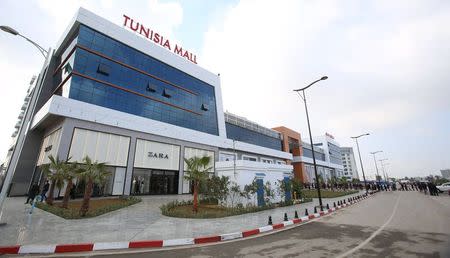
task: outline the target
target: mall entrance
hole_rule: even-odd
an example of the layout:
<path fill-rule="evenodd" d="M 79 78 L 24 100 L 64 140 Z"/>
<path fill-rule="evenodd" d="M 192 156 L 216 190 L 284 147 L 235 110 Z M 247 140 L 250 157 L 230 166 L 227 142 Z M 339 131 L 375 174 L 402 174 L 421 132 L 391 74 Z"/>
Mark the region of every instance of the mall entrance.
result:
<path fill-rule="evenodd" d="M 150 169 L 139 169 L 135 168 L 133 172 L 133 177 L 131 189 L 131 195 L 155 195 L 178 194 L 178 182 L 179 172 L 177 171 L 160 170 Z"/>

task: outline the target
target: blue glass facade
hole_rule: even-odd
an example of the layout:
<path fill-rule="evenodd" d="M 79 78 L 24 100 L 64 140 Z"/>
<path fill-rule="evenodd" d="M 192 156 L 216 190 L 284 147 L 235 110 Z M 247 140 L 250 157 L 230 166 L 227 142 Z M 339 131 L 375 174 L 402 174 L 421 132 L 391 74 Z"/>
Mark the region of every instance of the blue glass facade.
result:
<path fill-rule="evenodd" d="M 132 114 L 211 134 L 218 135 L 218 129 L 216 105 L 214 87 L 177 69 L 159 61 L 132 48 L 80 24 L 77 40 L 78 47 L 74 53 L 73 72 L 70 82 L 69 98 L 78 100 Z"/>
<path fill-rule="evenodd" d="M 310 158 L 314 158 L 312 156 L 312 150 L 307 148 L 302 147 L 304 148 L 302 148 L 303 152 L 303 156 Z M 314 151 L 315 157 L 318 160 L 325 161 L 325 154 L 323 153 L 319 153 L 321 152 Z"/>
<path fill-rule="evenodd" d="M 225 124 L 226 126 L 227 138 L 248 143 L 277 150 L 282 150 L 282 143 L 281 139 L 277 138 L 271 137 L 267 135 L 250 130 L 227 122 Z"/>

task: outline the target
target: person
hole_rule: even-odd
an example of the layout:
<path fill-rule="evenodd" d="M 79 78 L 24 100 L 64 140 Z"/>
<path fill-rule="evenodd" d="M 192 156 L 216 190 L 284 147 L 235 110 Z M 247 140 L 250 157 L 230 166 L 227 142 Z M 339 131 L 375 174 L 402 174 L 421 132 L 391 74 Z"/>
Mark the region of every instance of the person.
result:
<path fill-rule="evenodd" d="M 46 199 L 46 195 L 49 189 L 50 185 L 48 180 L 47 179 L 43 187 L 41 194 L 41 202 L 45 201 L 43 200 Z"/>
<path fill-rule="evenodd" d="M 25 204 L 32 203 L 35 197 L 35 196 L 39 194 L 39 185 L 38 187 L 37 183 L 34 183 L 30 188 L 28 192 L 28 196 L 26 201 Z"/>

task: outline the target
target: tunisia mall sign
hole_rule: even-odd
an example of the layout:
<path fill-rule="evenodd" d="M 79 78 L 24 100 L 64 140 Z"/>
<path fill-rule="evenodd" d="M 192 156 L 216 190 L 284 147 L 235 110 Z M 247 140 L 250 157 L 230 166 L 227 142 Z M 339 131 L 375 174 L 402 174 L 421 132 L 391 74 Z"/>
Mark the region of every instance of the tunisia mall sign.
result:
<path fill-rule="evenodd" d="M 160 33 L 156 32 L 131 18 L 126 15 L 123 15 L 124 19 L 124 23 L 123 26 L 127 27 L 143 36 L 156 44 L 158 44 L 163 47 L 179 55 L 196 64 L 197 64 L 196 55 L 188 51 L 177 44 L 172 45 L 169 40 L 162 36 Z"/>

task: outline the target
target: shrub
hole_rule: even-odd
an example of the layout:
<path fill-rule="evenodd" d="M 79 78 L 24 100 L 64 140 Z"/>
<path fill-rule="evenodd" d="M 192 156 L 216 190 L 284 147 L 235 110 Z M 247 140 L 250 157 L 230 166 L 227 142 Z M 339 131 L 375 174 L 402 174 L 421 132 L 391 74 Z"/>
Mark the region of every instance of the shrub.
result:
<path fill-rule="evenodd" d="M 141 202 L 141 199 L 136 197 L 128 197 L 126 198 L 117 198 L 124 201 L 116 203 L 107 205 L 100 208 L 95 209 L 95 205 L 92 205 L 92 209 L 87 212 L 86 216 L 80 216 L 78 208 L 71 208 L 69 205 L 69 208 L 62 208 L 56 205 L 51 206 L 46 204 L 42 202 L 37 202 L 36 207 L 65 219 L 78 219 L 85 218 L 94 217 L 116 210 L 135 204 Z"/>

